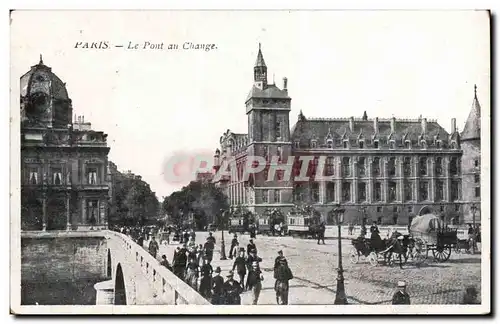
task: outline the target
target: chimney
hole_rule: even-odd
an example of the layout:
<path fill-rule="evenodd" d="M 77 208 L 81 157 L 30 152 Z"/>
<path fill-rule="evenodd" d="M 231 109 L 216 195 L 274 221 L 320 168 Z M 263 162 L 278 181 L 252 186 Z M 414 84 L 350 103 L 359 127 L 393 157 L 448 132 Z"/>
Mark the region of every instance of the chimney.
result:
<path fill-rule="evenodd" d="M 375 117 L 374 119 L 374 123 L 373 128 L 374 126 L 374 132 L 375 134 L 379 133 L 378 117 Z"/>
<path fill-rule="evenodd" d="M 284 77 L 283 80 L 283 90 L 287 90 L 287 81 L 288 81 L 286 77 Z"/>
<path fill-rule="evenodd" d="M 390 122 L 391 132 L 394 133 L 395 131 L 396 122 L 396 118 L 394 117 L 392 117 Z"/>
<path fill-rule="evenodd" d="M 427 120 L 426 118 L 422 118 L 421 124 L 422 126 L 422 134 L 426 134 L 427 132 Z"/>
<path fill-rule="evenodd" d="M 456 131 L 456 118 L 452 118 L 451 121 L 451 134 L 455 133 Z"/>
<path fill-rule="evenodd" d="M 354 132 L 354 117 L 350 117 L 349 122 L 349 127 L 351 132 Z"/>

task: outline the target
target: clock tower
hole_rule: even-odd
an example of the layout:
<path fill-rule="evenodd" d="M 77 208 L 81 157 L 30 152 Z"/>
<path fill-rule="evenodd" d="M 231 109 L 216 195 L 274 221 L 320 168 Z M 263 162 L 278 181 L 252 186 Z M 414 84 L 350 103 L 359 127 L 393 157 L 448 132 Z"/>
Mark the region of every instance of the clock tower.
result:
<path fill-rule="evenodd" d="M 247 151 L 249 157 L 254 156 L 264 157 L 268 161 L 267 165 L 269 169 L 278 164 L 286 164 L 292 148 L 290 136 L 289 113 L 291 109 L 291 99 L 288 95 L 287 84 L 287 79 L 283 78 L 283 85 L 282 90 L 274 84 L 268 84 L 267 75 L 267 68 L 260 45 L 254 67 L 254 83 L 245 103 L 248 122 L 248 135 L 249 143 Z M 292 202 L 292 181 L 283 177 L 279 171 L 272 180 L 269 176 L 267 171 L 254 175 L 255 203 L 255 212 L 261 212 L 267 208 L 290 206 Z"/>

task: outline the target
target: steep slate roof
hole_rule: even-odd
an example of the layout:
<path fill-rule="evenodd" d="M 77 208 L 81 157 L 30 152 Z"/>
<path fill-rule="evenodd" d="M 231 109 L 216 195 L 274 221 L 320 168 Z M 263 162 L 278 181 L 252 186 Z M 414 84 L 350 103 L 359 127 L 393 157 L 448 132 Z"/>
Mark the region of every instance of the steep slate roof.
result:
<path fill-rule="evenodd" d="M 480 118 L 480 112 L 481 108 L 477 96 L 477 87 L 475 86 L 473 103 L 467 120 L 463 131 L 461 135 L 461 139 L 464 140 L 480 139 L 480 131 L 481 127 Z"/>
<path fill-rule="evenodd" d="M 254 86 L 253 86 L 248 95 L 246 101 L 247 101 L 252 98 L 264 98 L 285 99 L 290 99 L 286 90 L 282 90 L 277 87 L 277 86 L 273 84 L 269 84 L 266 88 L 262 90 Z"/>
<path fill-rule="evenodd" d="M 330 133 L 334 141 L 338 143 L 342 141 L 344 137 L 350 140 L 357 141 L 361 135 L 367 140 L 372 140 L 375 134 L 374 123 L 373 119 L 354 118 L 354 128 L 351 132 L 349 125 L 349 118 L 306 118 L 301 114 L 298 121 L 292 128 L 292 132 L 291 136 L 294 141 L 299 141 L 302 147 L 308 147 L 311 140 L 315 138 L 318 142 L 318 147 L 325 143 L 328 134 Z M 377 138 L 387 140 L 391 136 L 396 141 L 396 145 L 402 145 L 402 140 L 404 136 L 413 143 L 417 142 L 422 133 L 422 121 L 419 119 L 407 120 L 409 119 L 396 119 L 394 134 L 391 130 L 391 119 L 378 119 L 378 126 L 379 130 Z M 439 134 L 439 138 L 444 143 L 448 142 L 449 134 L 436 121 L 428 120 L 427 125 L 426 139 L 431 140 Z"/>

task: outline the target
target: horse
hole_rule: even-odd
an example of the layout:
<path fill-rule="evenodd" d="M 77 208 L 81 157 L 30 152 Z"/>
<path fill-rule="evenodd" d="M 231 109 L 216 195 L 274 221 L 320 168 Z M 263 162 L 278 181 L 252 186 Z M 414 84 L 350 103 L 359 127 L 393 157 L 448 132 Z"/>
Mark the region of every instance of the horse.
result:
<path fill-rule="evenodd" d="M 387 243 L 387 250 L 384 254 L 384 260 L 386 263 L 391 261 L 393 254 L 394 253 L 398 254 L 399 262 L 401 270 L 403 263 L 402 260 L 402 255 L 404 258 L 404 263 L 406 263 L 408 259 L 408 249 L 411 244 L 411 240 L 409 235 L 403 235 L 398 232 L 394 232 L 388 240 Z"/>

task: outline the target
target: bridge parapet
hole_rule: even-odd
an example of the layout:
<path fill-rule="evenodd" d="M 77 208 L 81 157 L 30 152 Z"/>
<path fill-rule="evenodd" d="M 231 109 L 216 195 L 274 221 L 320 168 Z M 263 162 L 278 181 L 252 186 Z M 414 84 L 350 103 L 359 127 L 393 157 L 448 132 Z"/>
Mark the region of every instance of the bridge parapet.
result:
<path fill-rule="evenodd" d="M 115 249 L 110 250 L 115 254 L 113 262 L 113 280 L 115 280 L 116 268 L 118 263 L 125 263 L 127 268 L 133 268 L 135 276 L 141 275 L 147 282 L 152 294 L 146 291 L 146 295 L 141 293 L 145 288 L 140 286 L 139 282 L 133 280 L 135 284 L 126 283 L 134 278 L 124 278 L 126 287 L 130 287 L 133 289 L 127 289 L 127 304 L 146 304 L 181 305 L 185 304 L 194 305 L 209 305 L 211 304 L 195 290 L 163 266 L 144 249 L 137 244 L 129 237 L 121 233 L 107 230 L 105 233 L 107 238 Z M 123 253 L 125 257 L 121 260 L 119 253 Z M 130 296 L 130 294 L 134 292 L 136 296 Z M 129 271 L 125 276 L 131 275 Z M 121 247 L 121 251 L 116 250 Z M 152 297 L 154 298 L 147 298 L 146 296 Z M 139 281 L 144 283 L 144 280 Z"/>

